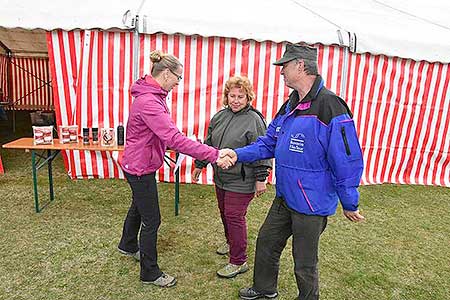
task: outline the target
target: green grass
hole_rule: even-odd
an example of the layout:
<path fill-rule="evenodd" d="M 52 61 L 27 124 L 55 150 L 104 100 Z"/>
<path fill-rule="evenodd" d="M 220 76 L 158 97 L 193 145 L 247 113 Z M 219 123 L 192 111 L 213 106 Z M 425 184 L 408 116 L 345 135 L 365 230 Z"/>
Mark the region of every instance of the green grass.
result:
<path fill-rule="evenodd" d="M 6 171 L 6 175 L 0 175 L 0 249 L 1 253 L 0 276 L 0 299 L 81 299 L 85 300 L 146 299 L 237 299 L 237 290 L 252 283 L 252 270 L 231 280 L 218 279 L 214 272 L 228 260 L 215 254 L 216 247 L 222 240 L 222 228 L 212 186 L 182 185 L 180 215 L 175 218 L 173 203 L 174 184 L 160 183 L 159 187 L 162 222 L 159 233 L 159 263 L 163 270 L 178 277 L 178 285 L 168 290 L 139 283 L 139 264 L 129 258 L 121 256 L 116 250 L 121 233 L 122 223 L 129 205 L 131 191 L 124 180 L 84 180 L 72 181 L 67 178 L 60 156 L 55 160 L 54 175 L 56 200 L 38 214 L 34 212 L 30 154 L 22 151 L 1 149 L 0 153 Z M 437 187 L 386 185 L 361 187 L 361 208 L 367 219 L 363 224 L 354 224 L 347 221 L 339 210 L 335 216 L 329 218 L 328 226 L 321 239 L 320 262 L 321 299 L 406 299 L 450 299 L 450 189 Z M 253 200 L 248 212 L 249 238 L 249 265 L 253 266 L 256 235 L 274 196 L 274 191 L 272 187 L 263 197 Z M 293 299 L 297 296 L 290 242 L 282 254 L 279 281 L 280 299 Z M 39 174 L 41 200 L 47 198 L 46 171 Z"/>

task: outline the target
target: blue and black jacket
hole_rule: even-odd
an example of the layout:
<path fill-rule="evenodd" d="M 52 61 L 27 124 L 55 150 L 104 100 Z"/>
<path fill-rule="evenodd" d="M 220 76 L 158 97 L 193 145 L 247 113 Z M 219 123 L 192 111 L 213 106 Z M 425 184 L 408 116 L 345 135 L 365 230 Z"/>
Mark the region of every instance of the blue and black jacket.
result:
<path fill-rule="evenodd" d="M 255 143 L 235 150 L 240 162 L 251 162 L 275 157 L 276 193 L 277 197 L 282 197 L 290 208 L 302 214 L 327 216 L 335 213 L 339 198 L 345 210 L 354 211 L 358 209 L 359 195 L 357 188 L 361 179 L 363 168 L 363 158 L 351 112 L 344 101 L 325 87 L 321 75 L 317 77 L 309 93 L 299 103 L 299 95 L 295 90 L 289 95 L 289 100 L 285 102 L 269 126 L 265 136 L 259 137 Z"/>

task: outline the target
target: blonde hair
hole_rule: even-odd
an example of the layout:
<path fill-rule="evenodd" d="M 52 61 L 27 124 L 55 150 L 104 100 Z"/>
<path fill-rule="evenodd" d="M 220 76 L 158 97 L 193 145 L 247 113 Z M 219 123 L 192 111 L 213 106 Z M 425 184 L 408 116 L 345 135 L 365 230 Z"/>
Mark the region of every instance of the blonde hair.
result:
<path fill-rule="evenodd" d="M 225 84 L 222 101 L 223 106 L 226 107 L 228 106 L 228 95 L 231 89 L 235 87 L 239 88 L 243 90 L 247 97 L 247 103 L 249 103 L 255 98 L 255 94 L 253 90 L 253 87 L 250 81 L 247 77 L 243 76 L 242 77 L 238 76 L 234 76 L 234 77 L 229 78 L 227 82 Z"/>
<path fill-rule="evenodd" d="M 183 66 L 178 59 L 174 56 L 170 54 L 164 53 L 159 50 L 155 50 L 150 53 L 150 59 L 152 63 L 151 73 L 152 77 L 158 76 L 159 74 L 167 68 L 173 72 L 176 72 L 179 67 L 183 67 Z"/>

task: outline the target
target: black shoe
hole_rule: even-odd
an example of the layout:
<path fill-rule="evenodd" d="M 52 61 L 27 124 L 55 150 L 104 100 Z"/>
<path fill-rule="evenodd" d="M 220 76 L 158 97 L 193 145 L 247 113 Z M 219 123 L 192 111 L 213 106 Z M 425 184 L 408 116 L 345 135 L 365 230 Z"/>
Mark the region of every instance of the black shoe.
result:
<path fill-rule="evenodd" d="M 250 300 L 255 299 L 262 299 L 260 298 L 269 299 L 273 299 L 277 298 L 278 294 L 277 292 L 271 293 L 261 293 L 254 290 L 253 287 L 249 287 L 251 288 L 244 288 L 240 289 L 239 293 L 239 297 L 242 299 Z"/>

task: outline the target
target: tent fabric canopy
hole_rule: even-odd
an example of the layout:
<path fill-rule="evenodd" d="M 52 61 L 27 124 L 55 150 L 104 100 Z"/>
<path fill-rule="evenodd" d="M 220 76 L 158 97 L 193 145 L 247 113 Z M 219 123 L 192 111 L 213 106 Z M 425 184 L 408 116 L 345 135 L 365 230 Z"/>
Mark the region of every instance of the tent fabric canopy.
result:
<path fill-rule="evenodd" d="M 364 155 L 365 167 L 362 184 L 394 183 L 450 186 L 450 127 L 447 121 L 450 104 L 450 70 L 448 64 L 434 63 L 366 54 L 349 54 L 344 47 L 317 45 L 319 70 L 325 81 L 325 85 L 345 99 L 354 114 L 354 120 Z M 280 68 L 271 64 L 281 55 L 286 43 L 243 41 L 221 37 L 207 38 L 196 36 L 157 34 L 140 34 L 139 39 L 139 57 L 137 62 L 139 76 L 148 73 L 150 67 L 149 54 L 152 49 L 159 49 L 176 55 L 184 65 L 183 80 L 168 96 L 167 102 L 172 118 L 183 133 L 193 138 L 204 138 L 211 118 L 221 107 L 223 85 L 230 76 L 243 73 L 251 80 L 257 98 L 252 103 L 270 122 L 290 93 L 280 75 Z M 54 89 L 57 125 L 78 125 L 80 129 L 86 127 L 108 127 L 116 128 L 119 123 L 126 125 L 129 107 L 132 101 L 129 91 L 132 83 L 133 53 L 135 49 L 132 45 L 133 33 L 123 33 L 87 30 L 83 31 L 52 31 L 49 35 L 49 55 L 54 74 Z M 115 158 L 81 151 L 67 154 L 66 159 L 69 175 L 75 178 L 107 178 L 123 176 Z M 181 182 L 191 182 L 192 159 L 188 156 L 179 169 Z M 173 182 L 173 173 L 168 167 L 160 169 L 158 179 Z M 207 168 L 200 183 L 212 183 L 212 169 Z"/>
<path fill-rule="evenodd" d="M 33 30 L 27 30 L 18 28 L 14 28 L 8 29 L 4 28 L 3 30 L 0 30 L 0 40 L 9 51 L 16 56 L 39 57 L 47 57 L 48 53 L 46 37 L 46 31 L 37 29 Z M 1 54 L 6 54 L 6 49 L 2 49 Z"/>
<path fill-rule="evenodd" d="M 175 0 L 161 4 L 153 0 L 110 1 L 90 3 L 79 1 L 52 2 L 41 0 L 38 7 L 28 0 L 17 3 L 8 2 L 0 14 L 0 28 L 47 29 L 47 39 L 57 119 L 58 124 L 78 124 L 79 128 L 97 126 L 115 127 L 126 120 L 131 98 L 129 88 L 136 75 L 148 73 L 150 50 L 160 49 L 178 56 L 184 65 L 183 82 L 167 101 L 173 117 L 183 134 L 202 137 L 211 117 L 220 107 L 220 94 L 226 79 L 234 74 L 245 74 L 251 79 L 257 93 L 256 106 L 270 121 L 288 94 L 277 68 L 271 63 L 281 56 L 286 43 L 303 41 L 319 48 L 319 65 L 328 87 L 344 98 L 353 110 L 363 149 L 366 166 L 363 183 L 368 184 L 388 182 L 450 186 L 450 129 L 448 123 L 450 84 L 448 22 L 444 17 L 449 6 L 439 0 L 431 0 L 424 4 L 399 0 L 323 0 L 318 3 L 309 0 L 243 1 L 229 0 L 221 7 L 204 0 L 183 1 Z M 74 151 L 66 155 L 64 160 L 70 176 L 80 178 L 103 177 L 122 177 L 115 157 Z M 191 159 L 187 158 L 180 171 L 182 182 L 190 182 Z M 172 173 L 164 169 L 161 179 L 172 181 Z M 133 34 L 134 24 L 138 24 L 139 35 Z M 210 169 L 207 174 L 208 183 L 212 174 Z M 437 14 L 429 14 L 431 8 Z"/>
<path fill-rule="evenodd" d="M 257 41 L 292 42 L 304 41 L 310 44 L 321 43 L 325 45 L 337 44 L 347 46 L 356 44 L 356 52 L 362 53 L 366 52 L 433 62 L 450 62 L 450 22 L 448 18 L 450 7 L 445 0 L 416 1 L 394 0 L 324 0 L 320 1 L 304 0 L 249 0 L 245 1 L 231 0 L 222 3 L 206 0 L 173 0 L 163 3 L 152 0 L 134 0 L 126 1 L 116 0 L 88 2 L 83 0 L 61 1 L 42 0 L 38 3 L 31 0 L 16 1 L 0 0 L 2 11 L 0 15 L 0 26 L 8 28 L 19 27 L 29 29 L 41 28 L 49 31 L 58 28 L 66 30 L 95 28 L 102 29 L 131 29 L 134 25 L 134 16 L 139 15 L 139 28 L 142 33 L 151 33 L 163 32 L 168 34 L 179 33 L 187 35 L 197 34 L 205 37 L 214 36 L 230 37 L 242 40 L 253 39 Z M 336 31 L 341 30 L 341 37 Z"/>

